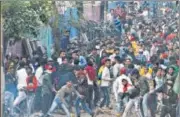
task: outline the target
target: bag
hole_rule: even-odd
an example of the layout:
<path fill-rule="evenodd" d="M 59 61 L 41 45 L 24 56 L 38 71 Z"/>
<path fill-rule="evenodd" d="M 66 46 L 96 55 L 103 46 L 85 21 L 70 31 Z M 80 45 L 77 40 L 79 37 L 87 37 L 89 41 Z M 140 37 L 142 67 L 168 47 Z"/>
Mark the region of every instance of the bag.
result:
<path fill-rule="evenodd" d="M 102 73 L 104 69 L 104 66 L 101 66 L 98 72 L 98 78 L 100 81 L 102 77 Z"/>
<path fill-rule="evenodd" d="M 137 97 L 140 93 L 140 90 L 136 88 L 132 88 L 134 89 L 130 89 L 128 92 L 129 94 L 129 98 L 133 99 L 133 98 Z"/>

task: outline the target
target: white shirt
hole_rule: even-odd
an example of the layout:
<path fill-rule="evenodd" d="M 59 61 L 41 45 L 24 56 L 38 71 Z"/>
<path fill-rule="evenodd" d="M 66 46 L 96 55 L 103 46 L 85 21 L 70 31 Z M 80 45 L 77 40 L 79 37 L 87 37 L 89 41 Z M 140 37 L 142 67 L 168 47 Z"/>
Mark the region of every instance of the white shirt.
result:
<path fill-rule="evenodd" d="M 88 75 L 87 74 L 87 79 L 88 85 L 93 85 L 93 81 L 91 80 L 90 79 Z"/>
<path fill-rule="evenodd" d="M 58 58 L 57 61 L 59 64 L 60 66 L 62 63 L 62 58 Z"/>
<path fill-rule="evenodd" d="M 152 45 L 150 52 L 150 56 L 152 56 L 157 53 L 158 49 L 156 46 Z"/>
<path fill-rule="evenodd" d="M 42 84 L 42 77 L 41 77 L 43 73 L 43 67 L 41 66 L 37 68 L 35 75 L 38 81 L 38 86 L 41 86 Z"/>
<path fill-rule="evenodd" d="M 113 54 L 109 56 L 109 58 L 111 61 L 112 62 L 116 61 L 115 60 L 115 58 L 116 54 Z"/>
<path fill-rule="evenodd" d="M 111 80 L 110 75 L 110 70 L 106 67 L 105 67 L 102 73 L 102 77 L 101 86 L 104 87 L 108 87 L 110 82 L 111 81 L 105 81 L 107 80 Z"/>
<path fill-rule="evenodd" d="M 22 88 L 27 86 L 26 79 L 28 76 L 25 68 L 23 68 L 19 70 L 18 69 L 17 74 L 18 81 L 17 88 L 18 90 Z"/>
<path fill-rule="evenodd" d="M 148 60 L 149 62 L 150 58 L 150 54 L 149 51 L 146 50 L 142 53 L 146 56 L 146 60 Z"/>
<path fill-rule="evenodd" d="M 88 85 L 93 85 L 93 81 L 91 80 L 90 79 L 88 74 L 86 74 L 86 78 L 87 78 Z"/>
<path fill-rule="evenodd" d="M 113 67 L 113 74 L 114 78 L 116 78 L 121 68 L 125 67 L 124 66 L 123 64 L 116 63 Z"/>
<path fill-rule="evenodd" d="M 144 11 L 143 11 L 142 15 L 145 17 L 149 16 L 148 15 L 148 11 L 146 10 Z"/>
<path fill-rule="evenodd" d="M 123 74 L 123 75 L 120 76 L 114 81 L 113 86 L 113 90 L 115 97 L 116 101 L 118 98 L 118 94 L 122 92 L 123 92 L 123 90 L 122 79 L 126 79 L 128 82 L 128 83 L 132 85 L 132 80 L 131 82 L 130 78 Z"/>
<path fill-rule="evenodd" d="M 104 50 L 105 49 L 101 49 L 99 53 L 100 53 L 100 57 L 102 57 L 102 53 Z"/>
<path fill-rule="evenodd" d="M 113 17 L 111 13 L 108 13 L 107 16 L 107 22 L 108 20 L 111 24 L 113 21 Z"/>

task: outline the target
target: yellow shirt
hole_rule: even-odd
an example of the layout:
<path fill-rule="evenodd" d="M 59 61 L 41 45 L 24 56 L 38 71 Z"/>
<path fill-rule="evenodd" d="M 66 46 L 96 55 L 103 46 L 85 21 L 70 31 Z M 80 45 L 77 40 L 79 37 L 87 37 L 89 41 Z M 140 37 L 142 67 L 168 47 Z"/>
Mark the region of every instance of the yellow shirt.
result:
<path fill-rule="evenodd" d="M 140 76 L 142 76 L 146 75 L 144 70 L 146 69 L 144 67 L 140 69 L 139 72 Z M 149 68 L 148 70 L 148 74 L 152 74 L 153 71 L 152 68 Z"/>
<path fill-rule="evenodd" d="M 131 42 L 134 53 L 135 56 L 138 55 L 140 47 L 138 46 L 136 41 L 133 41 Z"/>
<path fill-rule="evenodd" d="M 106 53 L 111 54 L 115 53 L 114 52 L 114 49 L 108 49 L 107 48 Z"/>

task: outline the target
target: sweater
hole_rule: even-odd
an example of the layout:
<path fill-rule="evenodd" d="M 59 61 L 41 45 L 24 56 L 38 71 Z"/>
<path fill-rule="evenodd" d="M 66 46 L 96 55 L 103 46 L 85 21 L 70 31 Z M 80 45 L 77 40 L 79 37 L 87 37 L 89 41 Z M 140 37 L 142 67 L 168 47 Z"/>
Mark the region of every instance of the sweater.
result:
<path fill-rule="evenodd" d="M 65 95 L 67 94 L 71 94 L 72 92 L 76 92 L 74 93 L 78 96 L 80 96 L 80 95 L 75 89 L 73 86 L 69 88 L 69 87 L 66 86 L 68 85 L 64 85 L 61 89 L 59 89 L 56 95 L 56 97 L 60 98 L 60 99 L 63 103 L 67 103 L 65 101 Z"/>

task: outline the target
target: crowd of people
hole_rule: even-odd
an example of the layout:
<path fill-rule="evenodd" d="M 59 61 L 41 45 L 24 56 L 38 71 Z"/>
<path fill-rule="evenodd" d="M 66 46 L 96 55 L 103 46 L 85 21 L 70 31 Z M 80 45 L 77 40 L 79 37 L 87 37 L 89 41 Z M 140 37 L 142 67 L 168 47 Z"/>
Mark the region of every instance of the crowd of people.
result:
<path fill-rule="evenodd" d="M 114 108 L 116 111 L 118 117 L 131 117 L 130 113 L 134 111 L 139 113 L 139 117 L 155 117 L 159 111 L 160 117 L 165 117 L 168 113 L 172 117 L 180 117 L 180 87 L 179 67 L 180 63 L 179 54 L 179 45 L 176 26 L 173 29 L 174 24 L 170 25 L 173 22 L 167 17 L 170 16 L 178 27 L 178 20 L 179 14 L 173 8 L 167 7 L 162 19 L 158 23 L 159 20 L 152 16 L 149 16 L 148 6 L 137 9 L 136 14 L 138 18 L 131 14 L 127 14 L 125 7 L 121 8 L 118 5 L 118 9 L 112 9 L 109 15 L 113 20 L 111 22 L 116 24 L 117 18 L 120 23 L 118 23 L 117 29 L 121 29 L 121 35 L 106 37 L 102 39 L 98 39 L 91 43 L 91 48 L 86 52 L 77 48 L 73 48 L 62 50 L 61 49 L 58 55 L 53 54 L 51 58 L 42 57 L 38 55 L 38 52 L 34 52 L 34 58 L 24 57 L 20 58 L 16 57 L 12 57 L 7 55 L 4 61 L 5 71 L 5 94 L 8 101 L 8 113 L 11 117 L 15 117 L 21 104 L 26 100 L 27 102 L 27 111 L 23 111 L 30 115 L 37 112 L 41 112 L 41 116 L 44 117 L 52 116 L 55 111 L 61 109 L 64 111 L 67 117 L 71 117 L 71 113 L 75 112 L 76 116 L 80 117 L 82 109 L 86 111 L 90 116 L 94 116 L 97 108 L 106 109 L 110 110 Z"/>

